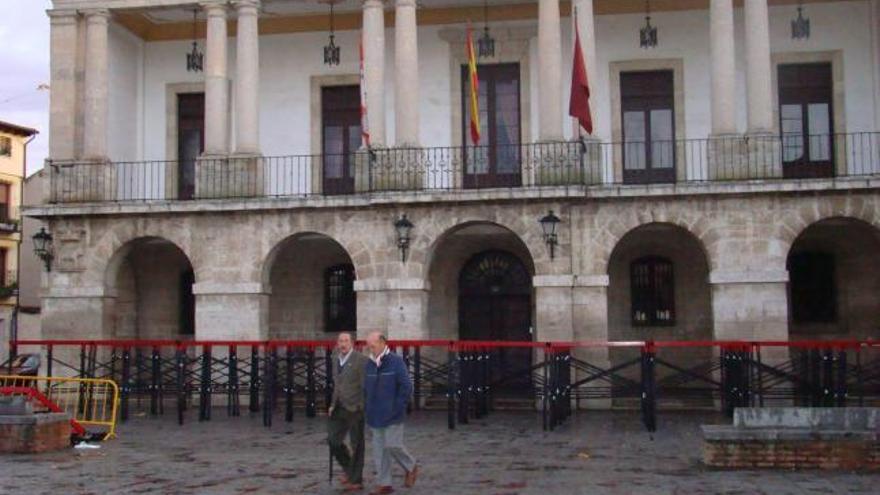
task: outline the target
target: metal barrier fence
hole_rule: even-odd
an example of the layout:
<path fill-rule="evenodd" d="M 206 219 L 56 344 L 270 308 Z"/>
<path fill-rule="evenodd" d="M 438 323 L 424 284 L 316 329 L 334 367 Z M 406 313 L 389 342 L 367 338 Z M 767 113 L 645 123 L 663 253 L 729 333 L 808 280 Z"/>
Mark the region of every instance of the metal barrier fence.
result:
<path fill-rule="evenodd" d="M 53 412 L 64 412 L 69 415 L 74 432 L 83 437 L 86 433 L 82 426 L 92 426 L 103 429 L 101 439 L 106 440 L 115 437 L 119 399 L 119 389 L 112 379 L 102 378 L 0 375 L 0 394 L 28 396 L 39 405 Z"/>
<path fill-rule="evenodd" d="M 50 202 L 58 203 L 322 196 L 383 193 L 395 191 L 428 192 L 456 190 L 534 188 L 561 186 L 613 186 L 625 184 L 694 183 L 721 181 L 860 177 L 880 174 L 880 132 L 803 135 L 740 136 L 694 139 L 612 142 L 584 141 L 483 146 L 378 149 L 342 155 L 301 155 L 258 157 L 202 158 L 188 161 L 166 160 L 134 161 L 50 161 Z"/>
<path fill-rule="evenodd" d="M 410 409 L 445 408 L 449 429 L 487 415 L 510 401 L 540 411 L 544 428 L 551 431 L 580 407 L 637 407 L 647 430 L 656 431 L 658 411 L 670 407 L 719 409 L 730 415 L 736 407 L 775 405 L 839 407 L 880 403 L 880 341 L 686 342 L 486 342 L 464 341 L 393 341 L 388 344 L 404 358 L 415 387 Z M 224 406 L 228 416 L 239 416 L 243 408 L 262 415 L 263 424 L 270 427 L 279 413 L 286 422 L 293 421 L 295 409 L 303 409 L 306 417 L 315 417 L 331 400 L 333 384 L 331 358 L 332 341 L 160 341 L 110 340 L 106 341 L 14 341 L 13 351 L 45 351 L 47 374 L 108 379 L 120 383 L 120 420 L 127 421 L 133 409 L 156 415 L 172 409 L 182 425 L 190 409 L 197 407 L 199 421 L 210 420 L 214 406 Z"/>

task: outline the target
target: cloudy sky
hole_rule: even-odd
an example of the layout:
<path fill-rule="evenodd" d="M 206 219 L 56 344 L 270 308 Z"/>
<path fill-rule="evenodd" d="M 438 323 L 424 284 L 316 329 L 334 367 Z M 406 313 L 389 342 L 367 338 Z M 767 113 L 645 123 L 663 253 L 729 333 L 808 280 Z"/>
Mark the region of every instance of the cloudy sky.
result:
<path fill-rule="evenodd" d="M 51 0 L 0 0 L 3 13 L 0 17 L 0 46 L 5 47 L 0 53 L 2 68 L 0 72 L 0 120 L 37 129 L 41 132 L 28 148 L 28 174 L 42 167 L 48 150 L 49 94 L 48 90 L 37 90 L 38 86 L 49 83 L 49 24 L 45 10 L 51 7 Z"/>

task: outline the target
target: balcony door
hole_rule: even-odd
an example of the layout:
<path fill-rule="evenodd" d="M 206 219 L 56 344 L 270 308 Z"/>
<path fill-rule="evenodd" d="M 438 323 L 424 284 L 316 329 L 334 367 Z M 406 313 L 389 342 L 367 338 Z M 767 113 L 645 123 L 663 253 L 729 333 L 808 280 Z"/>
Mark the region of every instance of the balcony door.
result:
<path fill-rule="evenodd" d="M 204 135 L 205 101 L 204 93 L 184 93 L 177 95 L 178 151 L 177 149 L 178 165 L 178 199 L 188 200 L 194 198 L 195 188 L 195 163 L 204 150 Z"/>
<path fill-rule="evenodd" d="M 323 192 L 330 195 L 351 194 L 355 191 L 354 174 L 354 164 L 355 154 L 362 145 L 359 85 L 333 86 L 323 87 L 321 96 L 322 114 L 322 160 Z"/>
<path fill-rule="evenodd" d="M 625 72 L 620 73 L 622 122 L 623 126 L 623 178 L 625 183 L 658 183 L 675 181 L 675 144 L 673 71 L 669 70 L 653 71 Z"/>
<path fill-rule="evenodd" d="M 833 176 L 833 115 L 832 100 L 833 94 L 831 68 L 831 63 L 781 64 L 778 70 L 780 126 L 782 137 L 783 173 L 786 178 L 805 178 L 828 177 Z"/>
<path fill-rule="evenodd" d="M 472 146 L 469 129 L 470 123 L 470 89 L 468 69 L 466 65 L 462 65 L 462 143 L 466 144 L 463 184 L 465 188 L 514 187 L 521 185 L 520 148 L 521 125 L 520 98 L 520 66 L 516 62 L 507 64 L 487 64 L 478 66 L 479 92 L 478 97 L 481 131 L 481 138 L 479 146 Z"/>

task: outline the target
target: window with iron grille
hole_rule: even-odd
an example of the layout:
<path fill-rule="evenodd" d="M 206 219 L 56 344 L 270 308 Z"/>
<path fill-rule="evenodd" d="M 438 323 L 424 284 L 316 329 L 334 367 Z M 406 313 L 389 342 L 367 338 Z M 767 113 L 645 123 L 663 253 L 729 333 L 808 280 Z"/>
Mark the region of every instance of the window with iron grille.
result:
<path fill-rule="evenodd" d="M 633 261 L 630 268 L 631 282 L 631 310 L 632 322 L 634 326 L 671 326 L 675 324 L 674 284 L 674 273 L 673 264 L 669 259 L 658 257 L 645 257 Z"/>
<path fill-rule="evenodd" d="M 834 256 L 830 253 L 818 252 L 803 252 L 790 255 L 788 262 L 792 319 L 798 323 L 828 323 L 836 321 L 837 317 Z"/>
<path fill-rule="evenodd" d="M 6 136 L 0 136 L 0 156 L 4 156 L 11 157 L 12 153 L 12 141 L 10 137 Z"/>
<path fill-rule="evenodd" d="M 328 268 L 325 272 L 325 332 L 356 331 L 356 296 L 353 286 L 355 275 L 353 264 L 340 264 Z"/>

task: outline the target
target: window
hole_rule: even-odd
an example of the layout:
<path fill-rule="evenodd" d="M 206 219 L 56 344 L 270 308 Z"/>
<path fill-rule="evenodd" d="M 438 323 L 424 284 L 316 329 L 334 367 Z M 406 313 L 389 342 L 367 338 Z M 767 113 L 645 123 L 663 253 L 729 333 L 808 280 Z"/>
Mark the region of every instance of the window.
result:
<path fill-rule="evenodd" d="M 354 267 L 350 264 L 343 264 L 329 267 L 325 272 L 325 332 L 356 331 L 356 295 L 353 287 L 355 276 Z"/>
<path fill-rule="evenodd" d="M 462 142 L 467 148 L 465 171 L 463 179 L 465 188 L 496 187 L 508 187 L 519 186 L 521 182 L 520 153 L 521 118 L 520 111 L 520 66 L 516 63 L 479 65 L 477 69 L 479 83 L 478 98 L 480 125 L 480 146 L 473 147 L 470 135 L 470 88 L 468 67 L 464 64 L 461 69 L 462 80 Z"/>
<path fill-rule="evenodd" d="M 780 127 L 782 139 L 783 171 L 785 177 L 797 178 L 828 177 L 833 174 L 832 75 L 830 63 L 813 63 L 811 64 L 792 64 L 780 65 L 778 70 Z"/>
<path fill-rule="evenodd" d="M 632 322 L 634 326 L 671 326 L 675 324 L 673 263 L 667 259 L 658 257 L 645 257 L 632 262 L 630 269 L 631 281 Z"/>
<path fill-rule="evenodd" d="M 836 321 L 836 302 L 835 269 L 834 258 L 832 254 L 820 252 L 802 252 L 790 256 L 788 263 L 792 320 L 797 323 L 828 323 Z"/>
<path fill-rule="evenodd" d="M 7 256 L 8 250 L 4 248 L 0 248 L 0 287 L 6 287 L 10 281 L 7 272 Z"/>
<path fill-rule="evenodd" d="M 10 184 L 0 182 L 0 222 L 6 221 L 10 220 L 10 201 L 11 199 L 10 194 L 11 188 Z"/>
<path fill-rule="evenodd" d="M 350 86 L 330 86 L 321 88 L 323 188 L 325 194 L 351 194 L 355 191 L 354 170 L 355 153 L 362 145 L 360 96 L 360 85 Z"/>
<path fill-rule="evenodd" d="M 675 144 L 673 71 L 624 72 L 620 74 L 623 142 L 624 182 L 630 183 L 674 182 L 675 178 Z"/>
<path fill-rule="evenodd" d="M 0 156 L 4 156 L 11 157 L 12 155 L 12 141 L 10 137 L 6 136 L 0 136 Z"/>

